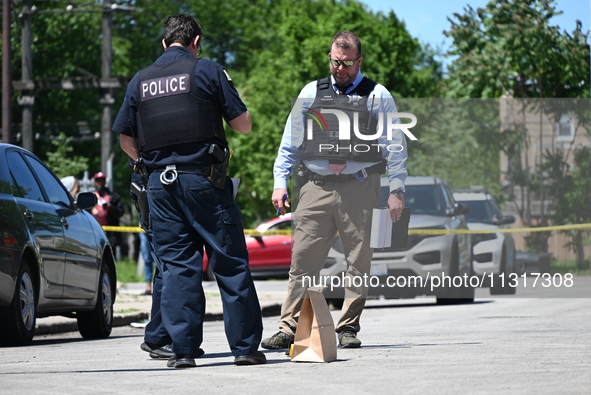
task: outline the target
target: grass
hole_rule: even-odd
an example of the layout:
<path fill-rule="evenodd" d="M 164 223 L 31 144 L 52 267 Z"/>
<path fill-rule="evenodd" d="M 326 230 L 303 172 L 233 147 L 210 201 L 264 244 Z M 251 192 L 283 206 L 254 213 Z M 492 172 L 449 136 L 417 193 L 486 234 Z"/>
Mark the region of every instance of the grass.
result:
<path fill-rule="evenodd" d="M 121 260 L 116 263 L 117 275 L 117 281 L 124 283 L 145 282 L 143 276 L 137 276 L 137 262 L 126 258 Z"/>
<path fill-rule="evenodd" d="M 590 275 L 590 260 L 585 260 L 583 269 L 578 268 L 576 260 L 564 261 L 556 261 L 552 260 L 551 263 L 551 274 L 558 273 L 564 274 L 569 273 L 576 275 Z"/>

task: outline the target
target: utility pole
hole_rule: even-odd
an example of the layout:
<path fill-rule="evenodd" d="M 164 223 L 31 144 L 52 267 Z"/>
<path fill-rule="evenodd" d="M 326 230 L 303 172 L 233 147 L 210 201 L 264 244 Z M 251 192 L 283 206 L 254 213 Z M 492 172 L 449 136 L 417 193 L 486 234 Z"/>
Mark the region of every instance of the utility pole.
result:
<path fill-rule="evenodd" d="M 32 42 L 32 29 L 31 0 L 23 0 L 22 13 L 22 19 L 23 23 L 22 28 L 22 67 L 21 80 L 25 83 L 32 83 L 33 77 Z M 34 152 L 33 123 L 33 107 L 35 99 L 34 90 L 22 90 L 17 102 L 22 108 L 22 135 L 23 147 L 29 151 Z"/>
<path fill-rule="evenodd" d="M 99 10 L 94 6 L 89 7 L 85 3 L 81 9 L 70 5 L 64 9 L 38 10 L 35 6 L 31 6 L 32 0 L 23 0 L 22 15 L 23 20 L 22 35 L 22 79 L 18 81 L 11 81 L 10 64 L 10 8 L 11 0 L 3 0 L 3 69 L 2 73 L 3 85 L 2 103 L 3 111 L 2 125 L 3 129 L 3 142 L 10 142 L 10 131 L 12 120 L 10 116 L 11 94 L 12 86 L 21 93 L 17 101 L 22 107 L 22 124 L 23 146 L 33 152 L 34 137 L 33 128 L 33 116 L 34 94 L 36 90 L 49 89 L 60 89 L 64 90 L 81 89 L 98 89 L 100 96 L 99 101 L 103 106 L 101 121 L 101 171 L 107 173 L 114 155 L 111 126 L 114 100 L 112 90 L 126 86 L 128 78 L 122 77 L 112 78 L 112 22 L 113 12 L 143 12 L 142 8 L 118 5 L 111 0 L 103 0 Z M 33 79 L 32 41 L 32 14 L 60 14 L 77 12 L 81 13 L 96 12 L 102 13 L 102 34 L 101 77 L 93 76 L 63 78 L 58 80 L 51 78 Z"/>
<path fill-rule="evenodd" d="M 112 93 L 112 89 L 105 87 L 111 78 L 112 66 L 112 15 L 111 0 L 103 0 L 102 27 L 102 49 L 101 86 L 103 86 L 100 90 L 100 102 L 103 106 L 101 124 L 101 170 L 107 174 L 107 169 L 113 156 L 113 143 L 111 127 L 112 125 L 112 116 L 114 100 Z"/>
<path fill-rule="evenodd" d="M 11 35 L 10 26 L 11 4 L 11 0 L 3 0 L 2 35 L 3 44 L 2 45 L 2 143 L 11 143 L 12 108 L 11 107 L 12 85 L 11 60 Z"/>

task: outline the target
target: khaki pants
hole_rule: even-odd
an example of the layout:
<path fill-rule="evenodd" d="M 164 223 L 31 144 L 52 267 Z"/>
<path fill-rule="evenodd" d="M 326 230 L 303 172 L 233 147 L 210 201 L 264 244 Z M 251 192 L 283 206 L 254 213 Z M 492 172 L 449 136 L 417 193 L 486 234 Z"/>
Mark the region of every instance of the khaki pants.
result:
<path fill-rule="evenodd" d="M 303 276 L 317 277 L 324 264 L 337 232 L 342 239 L 347 266 L 346 277 L 369 275 L 371 261 L 373 250 L 370 246 L 370 237 L 372 210 L 380 205 L 380 177 L 378 173 L 371 173 L 363 183 L 354 179 L 337 182 L 326 182 L 321 186 L 310 180 L 301 188 L 299 201 L 295 214 L 295 226 L 291 268 L 290 268 L 287 297 L 282 306 L 280 330 L 294 336 L 299 315 L 306 290 L 303 283 Z M 368 292 L 367 286 L 355 287 L 353 281 L 347 281 L 351 286 L 345 288 L 345 298 L 340 318 L 336 326 L 337 332 L 347 328 L 357 332 L 360 328 L 359 321 Z"/>

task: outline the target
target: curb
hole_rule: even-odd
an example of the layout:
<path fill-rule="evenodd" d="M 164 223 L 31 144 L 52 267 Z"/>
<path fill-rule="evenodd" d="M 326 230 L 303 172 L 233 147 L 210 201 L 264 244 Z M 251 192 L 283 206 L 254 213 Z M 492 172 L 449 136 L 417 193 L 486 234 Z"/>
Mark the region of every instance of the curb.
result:
<path fill-rule="evenodd" d="M 77 332 L 78 328 L 77 321 L 74 319 L 64 318 L 64 320 L 57 322 L 37 323 L 35 330 L 35 336 L 49 334 L 55 334 L 67 332 Z M 113 327 L 117 327 L 129 325 L 134 322 L 138 322 L 148 320 L 150 315 L 149 312 L 132 312 L 134 313 L 118 314 L 114 314 L 113 319 Z M 281 304 L 275 304 L 273 305 L 269 305 L 262 308 L 262 316 L 267 317 L 279 315 L 281 310 Z M 204 321 L 216 321 L 223 320 L 223 313 L 206 313 L 204 317 Z"/>
<path fill-rule="evenodd" d="M 35 335 L 54 334 L 68 332 L 78 332 L 78 327 L 76 319 L 64 319 L 63 321 L 46 323 L 37 323 L 35 331 Z M 135 313 L 121 314 L 114 314 L 113 319 L 113 327 L 124 326 L 128 325 L 132 323 L 149 319 L 149 313 L 145 312 L 133 312 Z"/>

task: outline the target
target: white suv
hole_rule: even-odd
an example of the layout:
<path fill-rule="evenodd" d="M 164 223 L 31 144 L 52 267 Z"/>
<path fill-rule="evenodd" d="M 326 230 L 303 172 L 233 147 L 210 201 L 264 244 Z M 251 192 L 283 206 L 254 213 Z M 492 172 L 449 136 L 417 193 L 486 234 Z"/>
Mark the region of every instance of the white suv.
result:
<path fill-rule="evenodd" d="M 474 302 L 474 288 L 470 286 L 435 286 L 444 277 L 460 277 L 472 275 L 472 249 L 470 234 L 409 234 L 406 247 L 402 249 L 384 248 L 374 250 L 370 275 L 373 282 L 369 287 L 369 297 L 406 298 L 421 295 L 435 295 L 439 304 Z M 448 185 L 442 179 L 431 177 L 407 177 L 406 184 L 405 206 L 411 209 L 409 230 L 440 230 L 469 229 L 464 216 L 469 210 L 461 204 L 456 202 Z M 346 265 L 342 247 L 337 237 L 324 268 L 319 275 L 332 280 L 324 295 L 336 306 L 341 305 L 344 292 L 342 287 L 334 287 L 335 279 L 342 278 Z M 388 178 L 382 178 L 382 207 L 385 207 L 389 194 Z"/>
<path fill-rule="evenodd" d="M 485 285 L 490 287 L 490 294 L 510 294 L 515 293 L 515 288 L 507 286 L 507 279 L 509 274 L 514 273 L 520 274 L 521 270 L 516 267 L 515 250 L 515 244 L 511 233 L 498 232 L 492 233 L 472 234 L 473 250 L 473 273 L 486 279 Z M 469 229 L 474 230 L 506 229 L 507 225 L 515 222 L 514 216 L 502 214 L 494 199 L 488 192 L 470 192 L 456 191 L 453 196 L 457 201 L 471 208 L 470 212 L 466 217 Z M 504 281 L 487 281 L 492 278 L 493 280 L 502 273 L 505 277 Z M 506 285 L 503 289 L 502 285 Z"/>

